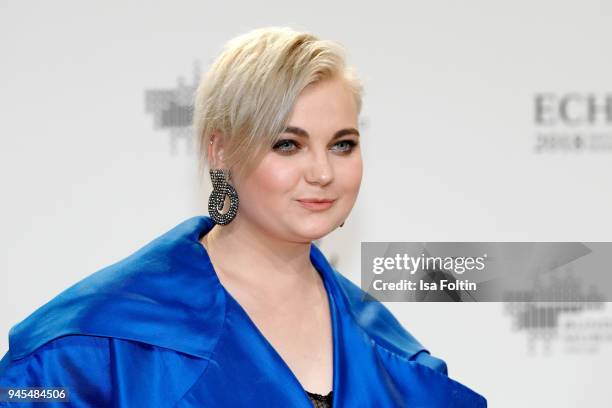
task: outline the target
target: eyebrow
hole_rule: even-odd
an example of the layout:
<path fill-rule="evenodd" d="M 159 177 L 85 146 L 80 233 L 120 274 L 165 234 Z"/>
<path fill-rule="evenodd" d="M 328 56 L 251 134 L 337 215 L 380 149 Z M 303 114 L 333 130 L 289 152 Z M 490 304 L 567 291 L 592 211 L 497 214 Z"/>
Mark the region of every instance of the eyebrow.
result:
<path fill-rule="evenodd" d="M 308 138 L 309 136 L 308 132 L 300 127 L 292 126 L 287 126 L 283 132 L 284 133 L 291 133 L 303 137 Z M 354 128 L 344 128 L 334 133 L 332 140 L 339 138 L 346 135 L 353 134 L 360 137 L 359 131 Z"/>

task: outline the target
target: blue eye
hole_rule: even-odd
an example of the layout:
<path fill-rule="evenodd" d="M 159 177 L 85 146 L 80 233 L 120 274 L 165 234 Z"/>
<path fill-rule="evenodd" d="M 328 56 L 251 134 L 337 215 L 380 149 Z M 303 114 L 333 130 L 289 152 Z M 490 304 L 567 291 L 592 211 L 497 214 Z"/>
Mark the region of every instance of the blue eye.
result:
<path fill-rule="evenodd" d="M 341 152 L 351 152 L 353 149 L 357 144 L 358 143 L 352 140 L 342 140 L 344 141 L 340 141 L 333 146 L 344 146 L 343 148 L 337 149 Z"/>
<path fill-rule="evenodd" d="M 273 147 L 273 151 L 274 150 L 282 152 L 290 152 L 294 150 L 298 146 L 297 145 L 293 140 L 287 139 L 286 139 L 278 141 Z"/>

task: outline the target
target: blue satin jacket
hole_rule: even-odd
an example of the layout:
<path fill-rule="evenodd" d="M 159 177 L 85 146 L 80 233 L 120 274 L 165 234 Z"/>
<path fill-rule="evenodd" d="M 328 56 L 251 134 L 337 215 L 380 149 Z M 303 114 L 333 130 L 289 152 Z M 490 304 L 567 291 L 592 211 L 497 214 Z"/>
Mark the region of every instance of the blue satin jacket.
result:
<path fill-rule="evenodd" d="M 285 407 L 308 408 L 312 405 L 296 377 L 238 303 L 220 283 L 205 249 L 198 240 L 215 225 L 208 216 L 195 216 L 184 221 L 126 258 L 94 273 L 65 290 L 10 330 L 8 351 L 0 362 L 0 387 L 66 387 L 71 403 L 46 403 L 45 407 L 61 406 L 90 407 Z M 311 243 L 310 259 L 322 278 L 329 298 L 333 334 L 333 407 L 486 407 L 486 401 L 482 396 L 448 377 L 446 363 L 433 356 L 406 331 L 381 302 L 363 300 L 364 292 L 332 267 L 318 248 Z M 42 406 L 38 403 L 0 402 L 0 406 Z"/>

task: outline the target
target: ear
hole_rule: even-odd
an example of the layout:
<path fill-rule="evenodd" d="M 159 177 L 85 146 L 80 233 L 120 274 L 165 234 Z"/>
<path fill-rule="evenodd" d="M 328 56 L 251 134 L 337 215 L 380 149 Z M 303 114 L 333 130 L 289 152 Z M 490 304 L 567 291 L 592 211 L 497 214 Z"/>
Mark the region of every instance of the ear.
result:
<path fill-rule="evenodd" d="M 210 168 L 215 169 L 224 168 L 224 137 L 222 133 L 215 131 L 212 135 L 208 147 L 208 159 L 210 164 Z"/>

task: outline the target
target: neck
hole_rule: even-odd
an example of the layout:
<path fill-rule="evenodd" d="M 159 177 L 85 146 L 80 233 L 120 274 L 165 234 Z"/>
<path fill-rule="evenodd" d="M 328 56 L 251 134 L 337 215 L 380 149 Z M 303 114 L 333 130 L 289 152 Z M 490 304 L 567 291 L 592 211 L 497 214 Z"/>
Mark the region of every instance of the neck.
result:
<path fill-rule="evenodd" d="M 206 248 L 217 273 L 220 279 L 254 288 L 271 297 L 286 296 L 297 290 L 302 291 L 306 287 L 316 284 L 317 274 L 310 260 L 310 242 L 293 242 L 273 235 L 239 214 L 230 224 L 224 226 L 216 225 L 203 237 L 202 243 Z"/>

